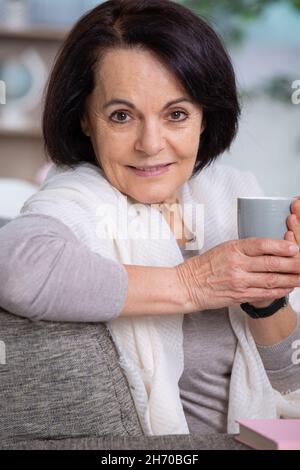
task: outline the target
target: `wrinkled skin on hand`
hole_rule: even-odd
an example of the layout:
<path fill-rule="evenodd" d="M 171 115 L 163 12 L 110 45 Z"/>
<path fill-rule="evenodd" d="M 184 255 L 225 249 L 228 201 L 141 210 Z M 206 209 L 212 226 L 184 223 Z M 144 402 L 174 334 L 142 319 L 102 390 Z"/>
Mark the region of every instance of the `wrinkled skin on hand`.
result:
<path fill-rule="evenodd" d="M 200 310 L 221 308 L 246 302 L 259 307 L 267 306 L 275 299 L 288 295 L 294 288 L 299 286 L 300 264 L 300 257 L 289 251 L 290 240 L 277 240 L 266 238 L 247 238 L 249 239 L 227 241 L 198 256 L 193 257 L 176 267 L 182 286 L 185 290 L 194 309 Z M 298 231 L 296 237 L 300 236 Z"/>

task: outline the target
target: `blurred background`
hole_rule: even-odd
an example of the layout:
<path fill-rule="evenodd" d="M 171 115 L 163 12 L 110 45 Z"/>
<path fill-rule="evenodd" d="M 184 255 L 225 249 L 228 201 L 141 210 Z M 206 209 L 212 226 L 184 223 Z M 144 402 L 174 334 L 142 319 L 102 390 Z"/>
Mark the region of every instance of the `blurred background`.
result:
<path fill-rule="evenodd" d="M 228 48 L 236 71 L 242 106 L 242 114 L 239 133 L 230 151 L 221 157 L 224 164 L 245 170 L 253 171 L 268 196 L 300 196 L 300 0 L 213 0 L 177 0 L 207 19 L 220 35 Z M 95 0 L 0 0 L 0 216 L 12 217 L 17 215 L 23 203 L 39 186 L 47 173 L 47 164 L 44 153 L 41 132 L 41 114 L 44 88 L 55 56 L 72 24 L 84 13 L 102 2 Z"/>

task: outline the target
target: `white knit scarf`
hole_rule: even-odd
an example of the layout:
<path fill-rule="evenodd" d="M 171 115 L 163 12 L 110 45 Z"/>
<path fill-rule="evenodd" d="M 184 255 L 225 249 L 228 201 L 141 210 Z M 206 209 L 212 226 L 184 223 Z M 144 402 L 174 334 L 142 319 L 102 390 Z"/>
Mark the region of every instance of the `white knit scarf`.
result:
<path fill-rule="evenodd" d="M 53 167 L 41 188 L 23 206 L 21 214 L 33 213 L 46 214 L 59 219 L 68 226 L 82 242 L 94 252 L 125 264 L 152 266 L 174 266 L 184 261 L 181 252 L 174 236 L 164 218 L 156 208 L 143 204 L 136 204 L 109 183 L 100 169 L 86 163 L 71 169 L 64 167 Z M 182 323 L 183 315 L 175 315 L 120 317 L 106 323 L 119 353 L 120 364 L 127 378 L 143 430 L 148 435 L 189 434 L 180 396 L 178 383 L 184 368 Z M 184 184 L 178 192 L 178 198 L 184 210 L 184 222 L 195 234 L 200 254 L 224 241 L 237 238 L 236 217 L 236 197 L 241 196 L 262 195 L 251 173 L 241 172 L 222 165 L 214 164 Z M 254 341 L 245 321 L 245 315 L 239 306 L 229 307 L 229 318 L 238 341 L 231 378 L 227 429 L 230 434 L 238 432 L 236 419 L 289 417 L 300 418 L 300 390 L 283 396 L 272 388 L 265 371 Z M 203 232 L 202 219 L 194 208 L 204 204 L 205 227 Z M 134 237 L 124 237 L 124 227 L 133 228 Z M 152 234 L 159 234 L 159 239 Z"/>

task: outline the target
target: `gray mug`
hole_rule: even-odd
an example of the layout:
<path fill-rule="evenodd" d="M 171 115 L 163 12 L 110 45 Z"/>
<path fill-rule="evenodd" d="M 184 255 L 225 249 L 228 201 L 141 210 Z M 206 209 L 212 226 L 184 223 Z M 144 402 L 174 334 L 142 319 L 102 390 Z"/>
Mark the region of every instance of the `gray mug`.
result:
<path fill-rule="evenodd" d="M 291 212 L 291 203 L 298 198 L 296 197 L 242 197 L 238 199 L 238 234 L 240 239 L 254 237 L 280 239 L 284 239 L 285 234 L 288 230 L 287 223 L 287 219 Z"/>

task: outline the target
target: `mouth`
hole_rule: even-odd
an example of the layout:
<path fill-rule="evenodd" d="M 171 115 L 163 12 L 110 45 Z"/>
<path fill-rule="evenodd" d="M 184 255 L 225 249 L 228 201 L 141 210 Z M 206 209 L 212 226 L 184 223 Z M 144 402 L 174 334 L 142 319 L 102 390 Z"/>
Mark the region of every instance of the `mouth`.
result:
<path fill-rule="evenodd" d="M 165 173 L 169 171 L 169 167 L 174 163 L 170 163 L 166 164 L 162 164 L 154 166 L 142 167 L 127 166 L 135 173 L 135 174 L 139 176 L 146 177 L 157 176 Z"/>

